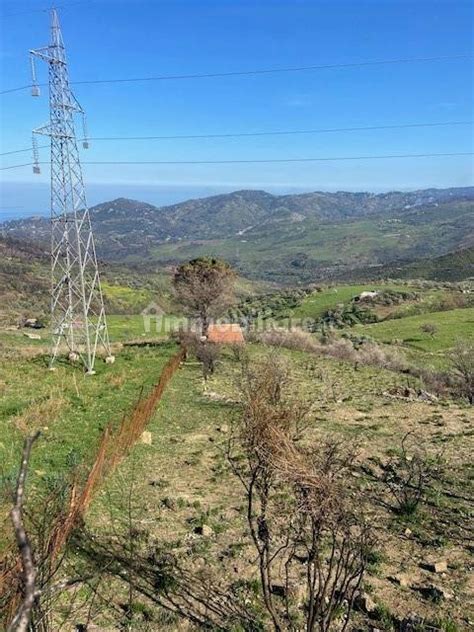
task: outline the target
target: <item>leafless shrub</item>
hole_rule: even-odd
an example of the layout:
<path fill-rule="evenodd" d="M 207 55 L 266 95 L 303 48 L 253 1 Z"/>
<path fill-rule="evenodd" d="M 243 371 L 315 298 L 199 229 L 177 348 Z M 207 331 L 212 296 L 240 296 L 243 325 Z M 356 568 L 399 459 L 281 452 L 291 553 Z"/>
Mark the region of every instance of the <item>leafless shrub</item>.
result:
<path fill-rule="evenodd" d="M 312 334 L 301 329 L 297 328 L 288 329 L 280 328 L 274 328 L 258 334 L 254 333 L 253 338 L 261 343 L 272 346 L 317 353 L 321 352 L 321 346 Z"/>
<path fill-rule="evenodd" d="M 195 355 L 198 346 L 200 342 L 200 336 L 194 331 L 181 328 L 180 329 L 172 333 L 172 337 L 181 347 L 185 349 L 187 353 Z"/>
<path fill-rule="evenodd" d="M 300 442 L 302 427 L 310 409 L 309 404 L 289 392 L 292 382 L 287 366 L 271 354 L 252 365 L 247 363 L 243 368 L 241 392 L 244 409 L 241 421 L 229 442 L 228 459 L 246 492 L 247 518 L 251 538 L 258 555 L 262 597 L 275 631 L 304 629 L 324 632 L 347 629 L 354 600 L 366 568 L 366 555 L 373 543 L 371 534 L 352 506 L 346 493 L 345 475 L 351 457 L 335 442 L 322 445 L 316 451 L 305 449 Z"/>
<path fill-rule="evenodd" d="M 241 362 L 244 360 L 246 353 L 246 349 L 244 344 L 235 343 L 237 344 L 231 344 L 231 351 L 234 358 L 237 362 Z"/>
<path fill-rule="evenodd" d="M 57 481 L 44 491 L 35 495 L 30 507 L 26 505 L 25 488 L 31 450 L 40 433 L 36 433 L 25 439 L 20 470 L 17 481 L 13 508 L 10 514 L 20 557 L 10 556 L 8 565 L 5 564 L 7 557 L 2 560 L 0 576 L 0 604 L 2 608 L 2 620 L 8 632 L 25 632 L 30 629 L 39 632 L 48 632 L 57 629 L 58 621 L 55 617 L 57 602 L 63 592 L 67 591 L 68 599 L 63 605 L 60 619 L 71 624 L 74 619 L 68 618 L 74 607 L 75 597 L 86 577 L 82 575 L 69 580 L 65 571 L 65 555 L 57 549 L 59 529 L 63 529 L 70 511 L 73 492 L 70 481 Z"/>
<path fill-rule="evenodd" d="M 220 356 L 220 349 L 219 345 L 209 342 L 201 342 L 196 349 L 196 356 L 198 360 L 202 365 L 203 376 L 205 380 L 214 374 L 216 364 Z"/>
<path fill-rule="evenodd" d="M 438 329 L 434 324 L 429 323 L 425 323 L 420 326 L 421 331 L 428 334 L 433 338 L 434 338 L 436 333 L 437 333 Z"/>
<path fill-rule="evenodd" d="M 22 568 L 23 598 L 8 628 L 8 632 L 27 632 L 36 597 L 37 577 L 38 571 L 34 558 L 31 543 L 24 524 L 24 497 L 26 480 L 32 446 L 39 436 L 39 432 L 25 439 L 19 475 L 17 481 L 11 517 L 17 544 L 21 556 Z"/>
<path fill-rule="evenodd" d="M 324 355 L 338 359 L 353 362 L 358 361 L 358 355 L 351 341 L 343 338 L 335 338 L 337 339 L 330 340 L 323 348 Z"/>
<path fill-rule="evenodd" d="M 416 512 L 421 502 L 425 500 L 430 486 L 440 475 L 440 457 L 433 460 L 428 458 L 422 448 L 409 445 L 410 440 L 414 438 L 408 433 L 402 440 L 400 451 L 396 456 L 392 456 L 388 462 L 383 465 L 383 474 L 382 479 L 395 503 L 394 508 L 396 512 L 402 515 L 411 515 Z"/>
<path fill-rule="evenodd" d="M 380 346 L 374 342 L 365 342 L 356 350 L 351 340 L 328 335 L 324 337 L 324 344 L 320 343 L 313 334 L 294 327 L 289 330 L 278 328 L 254 335 L 255 340 L 271 346 L 289 348 L 308 352 L 350 362 L 357 366 L 375 366 L 398 372 L 406 372 L 409 368 L 403 356 L 396 350 Z"/>
<path fill-rule="evenodd" d="M 407 368 L 407 363 L 397 350 L 382 347 L 374 343 L 364 343 L 357 352 L 357 361 L 362 365 L 376 366 L 382 368 L 398 372 L 404 372 Z"/>
<path fill-rule="evenodd" d="M 458 393 L 469 401 L 470 404 L 474 404 L 474 343 L 459 341 L 451 354 L 450 358 Z"/>

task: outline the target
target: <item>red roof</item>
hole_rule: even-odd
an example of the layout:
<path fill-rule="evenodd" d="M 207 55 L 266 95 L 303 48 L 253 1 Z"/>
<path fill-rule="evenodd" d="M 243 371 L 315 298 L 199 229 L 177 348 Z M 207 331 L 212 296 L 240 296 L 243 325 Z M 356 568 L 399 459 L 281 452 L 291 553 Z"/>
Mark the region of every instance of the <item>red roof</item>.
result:
<path fill-rule="evenodd" d="M 239 324 L 231 323 L 226 323 L 224 324 L 213 324 L 209 325 L 207 337 L 208 341 L 211 342 L 225 344 L 240 344 L 244 343 L 244 338 L 242 330 Z"/>

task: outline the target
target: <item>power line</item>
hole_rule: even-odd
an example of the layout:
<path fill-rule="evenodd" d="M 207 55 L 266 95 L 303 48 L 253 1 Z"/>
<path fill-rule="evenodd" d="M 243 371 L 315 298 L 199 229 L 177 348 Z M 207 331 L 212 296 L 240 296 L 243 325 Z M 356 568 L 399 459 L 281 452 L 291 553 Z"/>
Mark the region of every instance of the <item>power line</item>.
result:
<path fill-rule="evenodd" d="M 240 159 L 218 160 L 210 160 L 160 161 L 86 161 L 81 164 L 89 165 L 200 165 L 223 164 L 250 164 L 273 163 L 291 163 L 314 162 L 345 161 L 393 159 L 437 157 L 473 156 L 474 152 L 444 152 L 442 153 L 398 154 L 382 155 L 345 156 L 327 157 L 282 158 L 280 159 Z M 5 170 L 19 168 L 33 165 L 33 162 L 20 165 L 14 165 L 0 168 L 0 170 Z M 34 163 L 37 164 L 50 164 L 45 162 Z"/>
<path fill-rule="evenodd" d="M 16 165 L 12 165 L 5 167 L 1 167 L 0 170 L 7 170 L 20 168 L 24 167 L 31 166 L 34 164 L 32 163 L 23 163 L 25 164 Z M 45 164 L 47 163 L 43 163 L 41 164 Z"/>
<path fill-rule="evenodd" d="M 3 18 L 7 18 L 26 15 L 33 13 L 51 13 L 51 5 L 50 7 L 26 9 L 22 11 L 9 12 L 5 13 L 2 12 L 1 14 Z M 70 8 L 79 5 L 86 6 L 93 0 L 89 0 L 89 2 L 83 2 L 83 0 L 79 0 L 71 3 L 55 5 L 55 9 L 61 9 L 62 12 Z"/>
<path fill-rule="evenodd" d="M 140 136 L 91 137 L 86 140 L 97 142 L 110 141 L 153 140 L 207 139 L 233 138 L 274 136 L 285 135 L 300 135 L 326 133 L 346 132 L 369 131 L 399 129 L 424 128 L 447 126 L 463 126 L 472 125 L 474 121 L 447 121 L 449 122 L 416 123 L 352 127 L 329 128 L 300 130 L 279 130 L 269 131 L 247 132 L 204 134 Z M 32 151 L 31 147 L 0 153 L 0 156 L 3 156 Z M 38 149 L 48 148 L 50 145 L 40 145 Z"/>
<path fill-rule="evenodd" d="M 459 54 L 461 55 L 438 56 L 414 58 L 415 57 L 384 60 L 376 60 L 357 62 L 326 64 L 277 68 L 267 68 L 237 71 L 187 74 L 177 75 L 165 75 L 125 78 L 115 78 L 75 81 L 70 83 L 76 85 L 87 85 L 144 82 L 170 80 L 181 80 L 246 76 L 285 73 L 350 68 L 400 64 L 445 61 L 450 61 L 462 59 L 470 59 L 474 56 L 471 54 Z M 23 86 L 0 91 L 0 95 L 22 90 L 32 86 Z M 43 87 L 48 84 L 36 84 Z"/>
<path fill-rule="evenodd" d="M 11 93 L 28 89 L 32 86 L 30 84 L 28 85 L 22 86 L 5 90 L 2 91 L 1 90 L 0 95 Z"/>

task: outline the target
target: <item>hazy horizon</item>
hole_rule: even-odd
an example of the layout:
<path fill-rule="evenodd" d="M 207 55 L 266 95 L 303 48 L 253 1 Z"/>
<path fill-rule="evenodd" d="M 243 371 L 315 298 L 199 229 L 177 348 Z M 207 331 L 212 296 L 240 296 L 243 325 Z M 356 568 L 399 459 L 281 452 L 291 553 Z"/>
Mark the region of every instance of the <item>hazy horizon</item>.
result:
<path fill-rule="evenodd" d="M 385 187 L 381 188 L 367 187 L 354 188 L 350 187 L 344 188 L 333 186 L 308 186 L 304 187 L 287 185 L 276 186 L 270 183 L 264 183 L 260 186 L 245 183 L 211 184 L 199 186 L 192 183 L 180 185 L 155 185 L 107 183 L 92 183 L 87 187 L 88 195 L 88 204 L 90 208 L 98 204 L 119 198 L 134 199 L 160 207 L 183 202 L 192 199 L 203 198 L 243 190 L 264 190 L 275 195 L 301 194 L 319 191 L 330 192 L 342 191 L 349 192 L 367 192 L 377 194 L 396 191 L 407 192 L 435 188 L 439 189 L 473 187 L 474 184 L 455 184 L 451 186 L 442 186 L 430 185 L 415 187 Z M 50 194 L 49 183 L 17 182 L 2 182 L 0 186 L 0 223 L 7 221 L 35 216 L 49 216 L 50 210 L 49 198 Z"/>
<path fill-rule="evenodd" d="M 242 188 L 263 188 L 270 191 L 354 190 L 382 191 L 465 185 L 472 182 L 472 65 L 471 8 L 465 3 L 437 2 L 429 6 L 422 0 L 401 2 L 359 3 L 278 3 L 152 2 L 140 1 L 140 10 L 132 10 L 129 2 L 114 2 L 112 12 L 108 0 L 62 3 L 59 13 L 75 95 L 87 113 L 90 149 L 80 150 L 89 205 L 124 195 L 161 205 Z M 3 0 L 1 9 L 9 16 L 2 40 L 0 89 L 9 91 L 2 96 L 2 163 L 5 192 L 0 195 L 0 217 L 48 213 L 48 143 L 40 142 L 39 161 L 45 165 L 40 176 L 33 176 L 31 169 L 31 131 L 49 119 L 47 88 L 41 88 L 41 97 L 32 100 L 28 89 L 15 89 L 30 82 L 28 50 L 48 44 L 50 19 L 41 0 L 29 0 L 29 19 L 24 19 L 13 0 Z M 38 82 L 45 83 L 48 74 L 44 64 L 37 64 Z M 175 79 L 127 82 L 121 79 L 159 76 Z M 314 70 L 269 73 L 260 69 L 295 69 L 314 66 Z M 104 47 L 104 23 L 108 33 Z"/>

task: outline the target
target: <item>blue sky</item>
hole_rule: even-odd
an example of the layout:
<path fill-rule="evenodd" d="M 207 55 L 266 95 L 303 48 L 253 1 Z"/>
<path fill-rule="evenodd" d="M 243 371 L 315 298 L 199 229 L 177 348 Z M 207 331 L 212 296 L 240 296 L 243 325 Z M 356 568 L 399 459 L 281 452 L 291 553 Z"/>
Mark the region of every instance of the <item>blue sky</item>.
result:
<path fill-rule="evenodd" d="M 155 0 L 63 0 L 60 15 L 73 80 L 232 71 L 472 53 L 472 4 L 466 1 L 408 0 L 339 1 Z M 472 60 L 457 60 L 237 77 L 160 81 L 143 83 L 75 86 L 75 94 L 87 112 L 91 136 L 202 134 L 462 121 L 471 119 L 473 100 Z M 472 157 L 440 157 L 354 162 L 230 165 L 84 166 L 90 204 L 122 195 L 162 203 L 239 188 L 261 188 L 278 192 L 306 190 L 380 190 L 472 185 Z M 416 129 L 251 138 L 150 141 L 93 142 L 83 160 L 190 160 L 287 158 L 409 153 L 472 152 L 472 127 L 460 126 Z M 27 50 L 49 43 L 49 16 L 37 9 L 47 6 L 45 0 L 2 0 L 1 90 L 30 83 Z M 27 91 L 0 96 L 2 152 L 30 146 L 31 129 L 48 121 L 46 90 L 40 99 L 32 99 Z M 2 172 L 1 216 L 45 211 L 48 203 L 48 173 L 35 177 L 28 168 Z M 29 153 L 0 158 L 3 166 L 31 161 Z M 46 67 L 38 63 L 40 81 L 46 79 Z M 42 151 L 42 160 L 48 160 L 47 150 Z"/>

